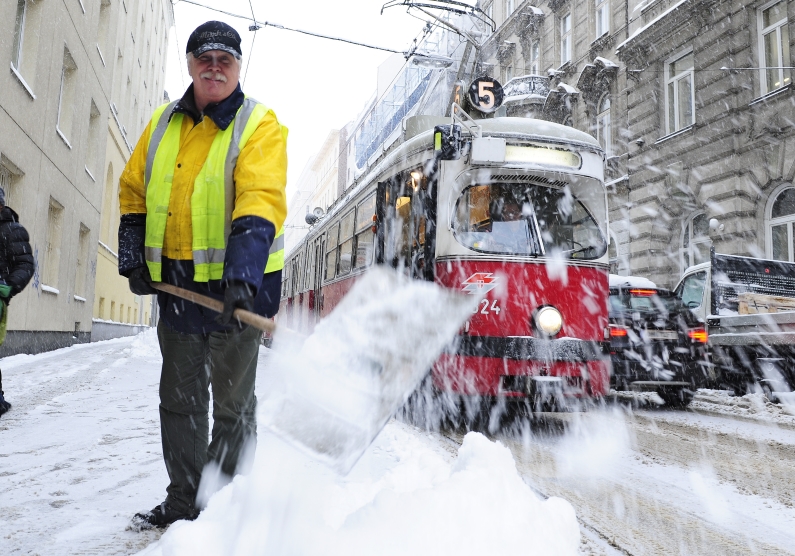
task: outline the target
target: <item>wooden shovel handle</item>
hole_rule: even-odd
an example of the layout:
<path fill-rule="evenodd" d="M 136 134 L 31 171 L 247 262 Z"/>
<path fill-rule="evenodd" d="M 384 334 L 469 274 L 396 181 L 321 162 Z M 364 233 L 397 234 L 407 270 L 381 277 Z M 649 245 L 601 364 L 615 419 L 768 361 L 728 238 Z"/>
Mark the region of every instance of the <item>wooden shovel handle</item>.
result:
<path fill-rule="evenodd" d="M 225 305 L 220 301 L 201 294 L 184 289 L 173 285 L 160 282 L 152 282 L 151 286 L 156 289 L 176 296 L 200 305 L 222 314 Z M 276 325 L 274 321 L 261 316 L 249 311 L 241 309 L 235 309 L 233 316 L 243 323 L 250 325 L 264 332 L 273 333 L 276 329 Z"/>

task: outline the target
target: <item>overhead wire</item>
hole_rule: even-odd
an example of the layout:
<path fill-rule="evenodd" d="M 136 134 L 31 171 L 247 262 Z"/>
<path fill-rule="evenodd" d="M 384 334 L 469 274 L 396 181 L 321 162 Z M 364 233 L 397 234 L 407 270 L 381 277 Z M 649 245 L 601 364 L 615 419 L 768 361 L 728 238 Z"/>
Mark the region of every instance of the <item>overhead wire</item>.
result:
<path fill-rule="evenodd" d="M 351 40 L 343 38 L 285 26 L 277 23 L 267 22 L 260 22 L 253 18 L 218 9 L 192 0 L 179 0 L 182 2 L 194 5 L 232 17 L 248 21 L 252 21 L 256 26 L 266 27 L 266 26 L 316 37 L 350 44 L 392 53 L 405 54 L 405 52 L 392 49 Z"/>
<path fill-rule="evenodd" d="M 243 86 L 245 86 L 248 70 L 251 64 L 251 59 L 253 58 L 254 46 L 257 34 L 260 27 L 255 23 L 253 27 L 254 33 L 252 40 L 251 48 L 251 52 L 248 58 L 246 69 L 243 80 Z M 249 3 L 252 15 L 252 20 L 256 22 L 256 17 L 254 13 L 253 5 L 251 0 L 249 0 Z"/>

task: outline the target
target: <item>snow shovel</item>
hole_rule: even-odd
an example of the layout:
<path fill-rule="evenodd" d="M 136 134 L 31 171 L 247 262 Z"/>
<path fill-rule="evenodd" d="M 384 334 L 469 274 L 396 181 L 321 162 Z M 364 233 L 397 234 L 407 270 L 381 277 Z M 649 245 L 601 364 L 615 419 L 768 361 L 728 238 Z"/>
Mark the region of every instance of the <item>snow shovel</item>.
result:
<path fill-rule="evenodd" d="M 429 282 L 412 280 L 389 268 L 379 266 L 372 268 L 360 278 L 332 312 L 318 323 L 312 335 L 284 334 L 271 321 L 238 309 L 233 316 L 255 327 L 275 333 L 272 352 L 263 376 L 266 383 L 264 399 L 260 399 L 259 423 L 303 452 L 322 461 L 341 474 L 347 474 L 395 412 L 401 407 L 427 374 L 431 366 L 477 307 L 480 298 L 446 289 Z M 152 284 L 156 288 L 205 305 L 193 293 L 189 299 L 165 284 Z M 209 308 L 220 312 L 223 303 L 212 299 Z"/>

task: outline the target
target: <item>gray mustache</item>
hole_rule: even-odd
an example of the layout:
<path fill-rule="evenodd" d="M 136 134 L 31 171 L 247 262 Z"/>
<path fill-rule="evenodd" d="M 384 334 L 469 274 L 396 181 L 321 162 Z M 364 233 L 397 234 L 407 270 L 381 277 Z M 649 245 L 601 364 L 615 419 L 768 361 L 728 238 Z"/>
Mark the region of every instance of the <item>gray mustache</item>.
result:
<path fill-rule="evenodd" d="M 227 78 L 223 74 L 216 72 L 205 72 L 200 74 L 201 79 L 208 79 L 218 81 L 225 83 L 227 82 Z"/>

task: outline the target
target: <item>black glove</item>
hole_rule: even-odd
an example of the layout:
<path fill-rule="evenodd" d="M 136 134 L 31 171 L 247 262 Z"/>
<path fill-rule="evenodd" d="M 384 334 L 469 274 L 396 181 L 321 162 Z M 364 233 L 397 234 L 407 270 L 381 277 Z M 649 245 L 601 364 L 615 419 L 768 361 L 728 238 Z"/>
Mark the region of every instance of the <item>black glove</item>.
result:
<path fill-rule="evenodd" d="M 158 293 L 151 285 L 151 277 L 147 266 L 144 266 L 133 269 L 128 275 L 129 285 L 131 292 L 137 295 L 153 295 Z"/>
<path fill-rule="evenodd" d="M 243 282 L 232 281 L 226 286 L 224 294 L 224 309 L 220 316 L 216 319 L 218 323 L 228 326 L 235 323 L 240 330 L 245 329 L 247 325 L 243 324 L 237 319 L 233 317 L 234 310 L 240 308 L 248 311 L 252 311 L 254 306 L 254 292 L 252 286 Z"/>

